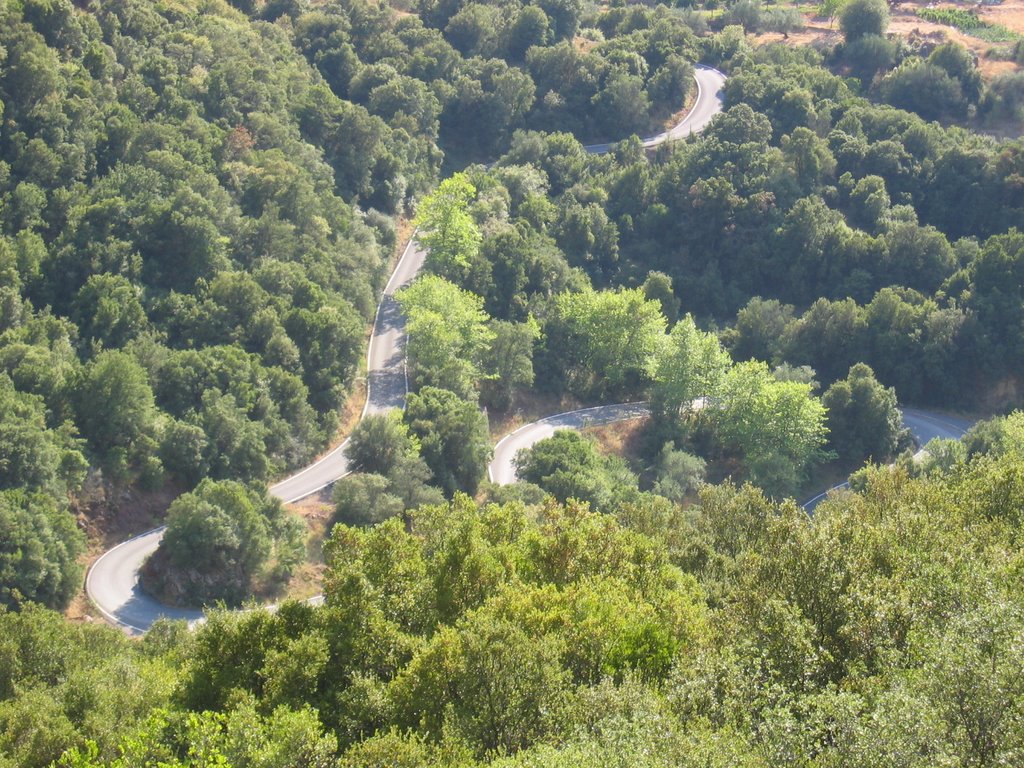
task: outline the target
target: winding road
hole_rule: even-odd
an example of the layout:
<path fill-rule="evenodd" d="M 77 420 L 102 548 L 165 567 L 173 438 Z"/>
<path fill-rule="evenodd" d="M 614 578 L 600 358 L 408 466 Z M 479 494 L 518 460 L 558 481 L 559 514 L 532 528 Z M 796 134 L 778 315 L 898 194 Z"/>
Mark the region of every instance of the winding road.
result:
<path fill-rule="evenodd" d="M 142 634 L 159 618 L 185 619 L 191 623 L 203 619 L 203 610 L 166 606 L 143 591 L 139 583 L 139 572 L 144 562 L 158 547 L 165 530 L 162 526 L 113 547 L 98 558 L 89 570 L 85 585 L 87 594 L 106 620 L 134 634 Z M 414 280 L 426 256 L 414 239 L 407 245 L 386 286 L 377 309 L 367 355 L 367 398 L 361 416 L 404 407 L 407 386 L 405 364 L 405 343 L 404 320 L 394 294 Z M 272 486 L 269 491 L 286 503 L 295 502 L 321 490 L 348 473 L 346 440 L 314 463 Z"/>
<path fill-rule="evenodd" d="M 106 620 L 133 634 L 142 634 L 159 618 L 185 619 L 191 623 L 202 620 L 202 610 L 168 607 L 143 592 L 139 584 L 139 571 L 146 558 L 156 550 L 163 535 L 164 526 L 137 536 L 112 548 L 98 558 L 88 572 L 85 586 L 87 594 Z M 377 309 L 367 355 L 367 397 L 362 416 L 404 408 L 407 386 L 405 359 L 405 322 L 394 294 L 414 280 L 424 263 L 425 252 L 413 238 L 406 248 L 386 286 Z M 710 67 L 697 66 L 694 73 L 698 94 L 693 108 L 678 124 L 666 131 L 642 140 L 643 146 L 649 148 L 690 135 L 703 129 L 723 109 L 722 91 L 726 78 L 724 74 Z M 312 464 L 270 487 L 270 492 L 286 503 L 295 502 L 325 488 L 348 473 L 346 440 Z M 609 151 L 611 143 L 585 146 L 590 153 L 600 154 Z M 629 406 L 613 406 L 608 415 L 619 413 L 613 409 Z M 569 417 L 566 426 L 574 422 Z"/>
<path fill-rule="evenodd" d="M 522 426 L 499 441 L 493 449 L 493 456 L 487 470 L 490 481 L 500 485 L 515 483 L 517 479 L 514 464 L 515 457 L 519 450 L 531 447 L 539 441 L 552 436 L 558 430 L 570 429 L 575 430 L 635 419 L 649 415 L 649 409 L 646 403 L 641 402 L 598 406 L 556 414 Z"/>
<path fill-rule="evenodd" d="M 692 108 L 680 122 L 668 130 L 641 140 L 642 146 L 647 149 L 653 148 L 663 143 L 678 140 L 703 130 L 722 109 L 724 105 L 720 94 L 727 78 L 724 74 L 710 67 L 698 66 L 693 74 L 698 88 L 696 100 Z M 591 144 L 584 147 L 587 151 L 596 154 L 603 154 L 608 152 L 614 147 L 614 143 Z"/>
<path fill-rule="evenodd" d="M 518 451 L 530 447 L 561 429 L 580 429 L 644 417 L 650 414 L 647 403 L 626 403 L 599 406 L 557 414 L 522 426 L 502 439 L 496 444 L 491 462 L 488 467 L 488 475 L 492 482 L 499 484 L 508 484 L 517 481 L 514 460 Z M 920 448 L 916 456 L 920 456 L 925 451 L 924 446 L 934 438 L 960 439 L 975 422 L 961 418 L 935 414 L 911 408 L 901 408 L 903 423 L 910 431 Z M 809 513 L 833 491 L 849 486 L 847 482 L 824 491 L 801 505 Z"/>

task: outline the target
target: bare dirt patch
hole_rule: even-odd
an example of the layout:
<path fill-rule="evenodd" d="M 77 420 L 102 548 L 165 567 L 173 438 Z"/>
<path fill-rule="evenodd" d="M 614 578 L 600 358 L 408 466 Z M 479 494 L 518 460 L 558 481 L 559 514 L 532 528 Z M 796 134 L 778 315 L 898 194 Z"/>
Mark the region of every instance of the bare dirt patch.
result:
<path fill-rule="evenodd" d="M 804 29 L 786 34 L 775 32 L 763 33 L 755 37 L 755 42 L 760 44 L 780 42 L 796 47 L 805 47 L 816 43 L 832 45 L 841 41 L 842 37 L 838 27 L 838 21 L 830 25 L 826 20 L 818 19 L 812 15 L 806 15 Z"/>
<path fill-rule="evenodd" d="M 282 591 L 284 597 L 295 599 L 305 599 L 321 593 L 324 569 L 323 546 L 330 529 L 334 510 L 330 500 L 330 488 L 290 506 L 290 510 L 300 515 L 306 521 L 309 532 L 306 543 L 306 561 L 296 569 L 288 583 Z"/>
<path fill-rule="evenodd" d="M 997 5 L 985 5 L 978 9 L 978 16 L 988 22 L 1002 25 L 1015 32 L 1024 35 L 1024 0 L 1009 0 Z"/>
<path fill-rule="evenodd" d="M 944 7 L 974 10 L 982 20 L 1003 26 L 1024 36 L 1024 0 L 1007 0 L 1001 4 L 980 6 L 974 3 L 949 3 L 903 2 L 890 6 L 890 21 L 888 32 L 906 39 L 928 38 L 936 42 L 951 40 L 971 50 L 978 58 L 978 67 L 983 79 L 988 82 L 997 77 L 1021 68 L 1013 62 L 1001 60 L 992 55 L 1000 48 L 1006 48 L 1010 43 L 995 43 L 977 38 L 950 26 L 927 21 L 916 15 L 918 9 L 928 7 Z M 766 33 L 755 36 L 755 43 L 762 44 L 779 42 L 794 46 L 830 46 L 842 41 L 838 20 L 832 22 L 818 17 L 812 12 L 805 13 L 805 29 L 787 34 Z"/>

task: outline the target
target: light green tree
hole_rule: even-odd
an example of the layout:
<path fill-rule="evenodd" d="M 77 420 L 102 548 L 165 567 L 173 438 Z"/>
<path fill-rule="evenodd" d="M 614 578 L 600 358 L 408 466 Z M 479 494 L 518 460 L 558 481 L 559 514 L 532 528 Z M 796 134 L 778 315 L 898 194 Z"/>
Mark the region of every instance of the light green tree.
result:
<path fill-rule="evenodd" d="M 741 453 L 747 474 L 751 480 L 773 494 L 793 493 L 810 464 L 821 457 L 827 431 L 825 421 L 826 409 L 812 393 L 811 385 L 792 381 L 778 381 L 763 362 L 746 362 L 734 366 L 724 377 L 718 407 L 713 414 L 717 440 L 726 448 Z"/>
<path fill-rule="evenodd" d="M 426 265 L 431 272 L 460 283 L 479 251 L 482 236 L 469 211 L 469 204 L 475 197 L 477 191 L 464 173 L 457 173 L 442 182 L 435 192 L 425 197 L 419 207 L 416 224 L 419 230 L 418 241 L 428 250 Z"/>
<path fill-rule="evenodd" d="M 612 291 L 595 291 L 567 292 L 556 297 L 554 316 L 547 326 L 548 339 L 547 350 L 551 364 L 559 366 L 565 372 L 570 388 L 578 392 L 597 391 L 605 393 L 621 394 L 649 381 L 653 372 L 653 365 L 665 337 L 666 323 L 659 301 L 646 299 L 642 288 Z"/>
<path fill-rule="evenodd" d="M 484 375 L 485 358 L 496 333 L 489 327 L 482 299 L 441 277 L 426 275 L 398 294 L 398 299 L 408 319 L 408 352 L 414 387 L 434 386 L 451 390 L 467 398 L 474 392 L 476 384 Z"/>
<path fill-rule="evenodd" d="M 678 419 L 679 415 L 700 406 L 700 399 L 715 396 L 731 363 L 731 359 L 714 334 L 700 331 L 696 326 L 691 316 L 687 315 L 676 324 L 658 355 L 655 370 L 655 384 L 652 394 L 652 408 L 659 417 Z"/>

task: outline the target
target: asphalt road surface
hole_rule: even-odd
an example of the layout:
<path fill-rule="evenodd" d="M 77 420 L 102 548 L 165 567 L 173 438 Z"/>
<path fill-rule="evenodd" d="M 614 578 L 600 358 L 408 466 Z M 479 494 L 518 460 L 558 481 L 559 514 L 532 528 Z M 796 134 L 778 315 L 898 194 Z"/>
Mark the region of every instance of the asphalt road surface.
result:
<path fill-rule="evenodd" d="M 138 583 L 138 573 L 146 558 L 158 547 L 164 531 L 162 527 L 140 535 L 109 550 L 92 565 L 86 580 L 86 592 L 107 620 L 132 633 L 142 634 L 160 617 L 198 621 L 203 617 L 200 610 L 178 609 L 165 606 L 143 592 Z M 394 293 L 413 281 L 423 265 L 425 254 L 413 237 L 404 252 L 384 291 L 378 307 L 368 350 L 367 367 L 367 398 L 362 415 L 404 408 L 407 389 L 404 321 Z M 701 131 L 722 108 L 721 90 L 726 76 L 712 68 L 700 66 L 695 69 L 698 97 L 693 108 L 682 121 L 670 130 L 642 140 L 645 147 L 651 147 Z M 328 486 L 348 473 L 347 440 L 309 466 L 271 486 L 270 492 L 287 503 L 300 500 Z M 568 427 L 576 421 L 574 414 L 561 414 L 545 420 L 552 429 Z M 610 144 L 586 146 L 587 151 L 600 154 L 609 150 Z M 553 426 L 563 416 L 569 420 L 563 427 Z M 639 406 L 603 406 L 612 409 Z"/>
<path fill-rule="evenodd" d="M 557 414 L 523 426 L 501 439 L 494 448 L 492 460 L 488 467 L 488 478 L 496 484 L 503 485 L 514 483 L 517 479 L 514 466 L 514 459 L 518 451 L 532 446 L 541 440 L 552 436 L 556 430 L 570 429 L 575 430 L 639 418 L 650 415 L 647 403 L 628 403 L 599 406 Z"/>
<path fill-rule="evenodd" d="M 397 291 L 411 283 L 422 267 L 425 256 L 416 239 L 411 239 L 388 283 L 378 306 L 367 355 L 367 397 L 362 416 L 404 408 L 407 385 L 406 376 L 404 319 L 394 295 Z M 326 487 L 348 473 L 346 454 L 347 440 L 314 463 L 272 486 L 270 492 L 287 503 L 297 501 Z"/>
<path fill-rule="evenodd" d="M 557 429 L 578 429 L 639 418 L 650 414 L 646 403 L 632 403 L 600 406 L 553 415 L 521 427 L 505 437 L 495 446 L 492 460 L 488 467 L 488 476 L 491 481 L 501 485 L 514 483 L 517 479 L 514 464 L 517 451 L 531 447 L 541 440 L 553 435 Z M 909 429 L 920 449 L 916 455 L 924 454 L 924 446 L 933 438 L 960 439 L 975 422 L 966 419 L 927 412 L 910 408 L 901 408 L 904 425 Z M 819 494 L 802 505 L 808 513 L 813 513 L 814 508 L 833 491 L 848 487 L 849 483 L 842 483 Z"/>
<path fill-rule="evenodd" d="M 704 129 L 723 108 L 722 92 L 726 79 L 724 74 L 713 68 L 700 65 L 695 68 L 694 75 L 698 89 L 697 99 L 693 107 L 683 120 L 669 130 L 640 140 L 644 148 L 652 148 L 665 142 L 678 140 Z M 613 143 L 603 143 L 584 146 L 588 151 L 597 154 L 604 154 L 611 150 Z"/>
<path fill-rule="evenodd" d="M 142 634 L 159 618 L 184 619 L 192 623 L 202 618 L 202 611 L 195 609 L 184 609 L 165 606 L 143 592 L 138 585 L 138 572 L 146 558 L 156 549 L 164 532 L 164 527 L 160 527 L 124 542 L 107 551 L 94 563 L 87 576 L 86 587 L 87 594 L 109 622 L 120 626 L 132 634 Z"/>

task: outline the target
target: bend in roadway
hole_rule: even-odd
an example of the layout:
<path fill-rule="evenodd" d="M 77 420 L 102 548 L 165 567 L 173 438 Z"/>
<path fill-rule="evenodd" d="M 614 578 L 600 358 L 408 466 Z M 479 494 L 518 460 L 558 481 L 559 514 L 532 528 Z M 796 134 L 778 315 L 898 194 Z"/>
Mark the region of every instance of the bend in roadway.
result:
<path fill-rule="evenodd" d="M 107 620 L 133 634 L 142 634 L 160 617 L 185 619 L 193 623 L 202 619 L 202 610 L 167 607 L 140 589 L 138 573 L 145 560 L 158 546 L 164 531 L 162 527 L 140 535 L 111 549 L 100 557 L 89 570 L 86 581 L 86 593 Z M 394 294 L 413 281 L 423 266 L 426 255 L 413 234 L 386 286 L 377 309 L 367 355 L 367 397 L 362 416 L 404 408 L 407 389 L 405 322 Z M 286 503 L 295 502 L 325 488 L 350 472 L 346 456 L 347 440 L 312 464 L 271 486 L 269 492 Z M 701 131 L 722 108 L 720 92 L 726 76 L 708 67 L 696 67 L 695 74 L 699 96 L 693 108 L 681 122 L 670 130 L 643 140 L 645 148 Z M 607 152 L 611 145 L 593 145 L 585 148 L 592 153 Z"/>
<path fill-rule="evenodd" d="M 498 485 L 512 484 L 517 481 L 514 460 L 519 450 L 531 447 L 541 440 L 551 436 L 558 430 L 569 429 L 575 430 L 639 418 L 650 415 L 649 404 L 642 402 L 598 406 L 556 414 L 522 426 L 499 441 L 493 449 L 493 457 L 488 467 L 488 478 Z"/>
<path fill-rule="evenodd" d="M 488 467 L 488 478 L 499 486 L 517 482 L 514 460 L 518 451 L 529 448 L 541 440 L 552 436 L 556 430 L 567 429 L 575 430 L 648 416 L 650 412 L 647 403 L 626 403 L 607 405 L 556 414 L 522 426 L 499 441 L 495 446 L 492 460 Z M 933 413 L 911 408 L 901 408 L 903 423 L 911 432 L 920 447 L 915 457 L 921 456 L 927 443 L 935 438 L 960 439 L 975 422 L 964 418 Z M 849 481 L 826 490 L 801 505 L 809 514 L 833 491 L 848 487 Z"/>
<path fill-rule="evenodd" d="M 723 92 L 726 76 L 716 69 L 702 65 L 695 66 L 694 77 L 697 84 L 698 94 L 693 107 L 681 121 L 669 130 L 641 139 L 642 146 L 646 149 L 653 148 L 665 142 L 678 140 L 703 130 L 724 107 Z M 616 144 L 609 142 L 598 144 L 586 145 L 583 149 L 595 154 L 604 154 L 609 152 Z"/>

